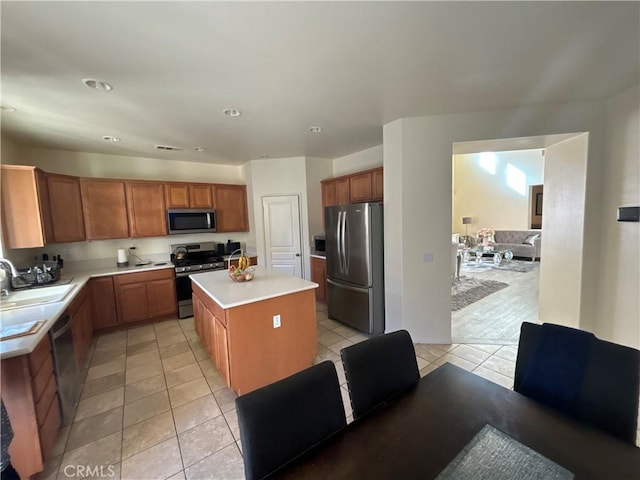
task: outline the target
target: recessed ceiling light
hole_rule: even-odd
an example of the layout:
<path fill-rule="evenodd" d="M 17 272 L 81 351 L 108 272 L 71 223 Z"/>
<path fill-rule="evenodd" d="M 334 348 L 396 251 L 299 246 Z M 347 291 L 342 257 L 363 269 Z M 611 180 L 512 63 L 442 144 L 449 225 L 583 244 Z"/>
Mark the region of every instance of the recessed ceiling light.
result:
<path fill-rule="evenodd" d="M 197 152 L 201 153 L 207 150 L 205 149 L 207 148 L 201 147 L 194 147 L 193 150 L 195 150 Z"/>
<path fill-rule="evenodd" d="M 102 91 L 109 91 L 113 90 L 113 86 L 108 83 L 100 80 L 94 79 L 83 79 L 82 82 L 87 86 L 94 89 Z"/>
<path fill-rule="evenodd" d="M 318 126 L 311 126 L 313 127 L 309 127 L 309 132 L 317 134 L 317 133 L 321 133 L 323 131 L 322 127 Z"/>
<path fill-rule="evenodd" d="M 0 105 L 0 110 L 4 112 L 15 112 L 17 109 L 14 107 L 10 105 L 2 104 L 4 105 Z"/>
<path fill-rule="evenodd" d="M 121 140 L 122 139 L 118 137 L 108 136 L 102 136 L 103 140 L 114 143 L 120 142 Z"/>
<path fill-rule="evenodd" d="M 241 113 L 238 109 L 232 108 L 228 108 L 223 110 L 223 114 L 227 116 L 236 117 L 237 117 L 241 115 Z"/>

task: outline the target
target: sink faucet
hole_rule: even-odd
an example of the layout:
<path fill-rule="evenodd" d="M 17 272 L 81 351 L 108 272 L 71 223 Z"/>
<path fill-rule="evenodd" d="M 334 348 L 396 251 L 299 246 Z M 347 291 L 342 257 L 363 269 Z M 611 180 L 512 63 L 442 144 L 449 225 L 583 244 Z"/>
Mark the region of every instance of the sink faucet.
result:
<path fill-rule="evenodd" d="M 8 266 L 10 270 L 11 278 L 11 286 L 14 288 L 18 288 L 26 286 L 27 284 L 22 277 L 16 268 L 10 260 L 4 258 L 0 258 L 0 266 L 6 270 L 3 266 Z"/>

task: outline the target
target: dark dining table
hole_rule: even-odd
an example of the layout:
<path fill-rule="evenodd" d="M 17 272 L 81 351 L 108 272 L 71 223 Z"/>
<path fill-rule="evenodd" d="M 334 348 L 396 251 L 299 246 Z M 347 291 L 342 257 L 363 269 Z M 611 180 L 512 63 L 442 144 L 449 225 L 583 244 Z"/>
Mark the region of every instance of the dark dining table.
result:
<path fill-rule="evenodd" d="M 451 364 L 447 363 L 427 375 L 390 405 L 359 418 L 337 433 L 274 473 L 272 478 L 312 479 L 432 479 L 437 477 L 476 436 L 487 425 L 500 431 L 510 438 L 572 473 L 576 479 L 640 479 L 640 449 L 600 430 L 554 411 L 522 395 Z"/>

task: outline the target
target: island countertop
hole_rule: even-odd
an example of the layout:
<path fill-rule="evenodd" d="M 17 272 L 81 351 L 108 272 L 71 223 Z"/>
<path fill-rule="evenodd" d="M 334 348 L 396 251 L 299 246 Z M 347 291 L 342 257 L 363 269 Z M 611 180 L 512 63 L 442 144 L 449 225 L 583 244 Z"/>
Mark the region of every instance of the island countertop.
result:
<path fill-rule="evenodd" d="M 317 288 L 318 284 L 265 267 L 255 267 L 255 276 L 250 282 L 234 282 L 229 278 L 227 270 L 202 273 L 190 275 L 191 280 L 200 287 L 217 303 L 224 309 L 230 308 L 301 291 Z"/>

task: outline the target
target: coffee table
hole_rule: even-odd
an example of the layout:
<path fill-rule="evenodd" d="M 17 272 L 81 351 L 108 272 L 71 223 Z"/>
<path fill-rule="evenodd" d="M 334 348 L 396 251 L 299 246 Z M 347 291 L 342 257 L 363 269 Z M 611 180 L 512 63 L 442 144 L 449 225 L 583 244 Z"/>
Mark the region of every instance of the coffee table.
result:
<path fill-rule="evenodd" d="M 492 256 L 494 265 L 500 265 L 503 259 L 510 261 L 513 257 L 513 252 L 508 249 L 500 249 L 493 247 L 476 246 L 476 247 L 463 250 L 463 259 L 468 263 L 474 255 L 475 257 L 475 262 L 479 264 L 483 263 L 483 257 L 487 256 Z"/>

